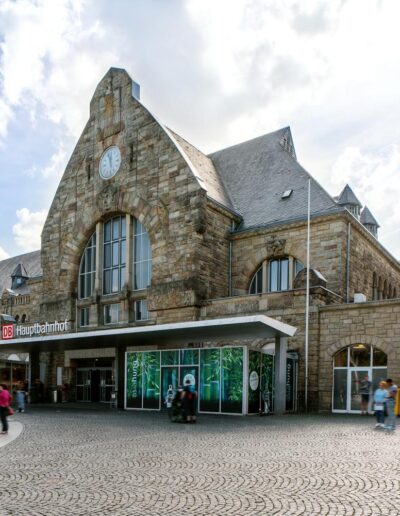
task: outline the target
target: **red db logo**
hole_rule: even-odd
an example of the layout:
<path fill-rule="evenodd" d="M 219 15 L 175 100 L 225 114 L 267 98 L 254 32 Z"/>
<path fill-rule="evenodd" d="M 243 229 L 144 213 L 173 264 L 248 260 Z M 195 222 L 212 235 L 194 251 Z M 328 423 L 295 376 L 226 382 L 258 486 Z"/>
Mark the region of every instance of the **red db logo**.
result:
<path fill-rule="evenodd" d="M 9 339 L 13 339 L 14 335 L 14 325 L 12 324 L 7 324 L 2 326 L 2 339 L 5 340 Z"/>

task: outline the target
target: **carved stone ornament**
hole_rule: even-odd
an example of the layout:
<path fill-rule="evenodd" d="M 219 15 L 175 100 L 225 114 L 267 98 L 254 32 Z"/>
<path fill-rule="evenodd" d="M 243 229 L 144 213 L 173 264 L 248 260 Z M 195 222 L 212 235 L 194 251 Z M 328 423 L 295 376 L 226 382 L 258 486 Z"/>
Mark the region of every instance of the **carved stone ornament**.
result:
<path fill-rule="evenodd" d="M 276 256 L 284 254 L 284 250 L 286 242 L 286 239 L 278 239 L 274 237 L 269 240 L 266 243 L 267 250 L 268 256 Z"/>
<path fill-rule="evenodd" d="M 117 210 L 117 208 L 119 189 L 112 185 L 106 185 L 100 193 L 97 200 L 99 208 L 104 212 Z"/>

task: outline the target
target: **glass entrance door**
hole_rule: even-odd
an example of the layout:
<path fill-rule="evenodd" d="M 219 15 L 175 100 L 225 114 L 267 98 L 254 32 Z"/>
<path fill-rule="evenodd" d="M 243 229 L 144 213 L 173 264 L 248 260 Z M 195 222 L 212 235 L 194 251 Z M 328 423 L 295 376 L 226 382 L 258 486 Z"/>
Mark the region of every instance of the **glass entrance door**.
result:
<path fill-rule="evenodd" d="M 111 401 L 111 394 L 114 389 L 114 383 L 112 375 L 112 369 L 107 369 L 100 370 L 100 402 L 106 403 Z"/>
<path fill-rule="evenodd" d="M 348 373 L 349 375 L 348 384 L 350 387 L 348 394 L 349 395 L 348 402 L 348 412 L 357 412 L 361 411 L 361 382 L 367 375 L 371 382 L 371 368 L 349 368 Z"/>
<path fill-rule="evenodd" d="M 111 398 L 111 393 L 114 388 L 114 383 L 112 375 L 112 368 L 77 368 L 76 375 L 77 373 L 76 388 L 76 400 L 79 402 L 110 402 Z"/>
<path fill-rule="evenodd" d="M 91 369 L 82 368 L 82 369 L 78 368 L 77 370 L 76 393 L 76 397 L 77 401 L 82 402 L 87 402 L 91 401 Z"/>

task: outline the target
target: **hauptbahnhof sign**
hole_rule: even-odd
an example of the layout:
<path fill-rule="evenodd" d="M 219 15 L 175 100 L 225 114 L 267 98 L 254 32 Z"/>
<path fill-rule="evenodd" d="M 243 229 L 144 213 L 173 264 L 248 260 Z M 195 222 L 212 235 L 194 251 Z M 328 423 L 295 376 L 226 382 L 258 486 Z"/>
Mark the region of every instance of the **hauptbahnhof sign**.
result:
<path fill-rule="evenodd" d="M 2 340 L 8 340 L 16 338 L 37 336 L 62 333 L 66 332 L 70 330 L 70 324 L 67 319 L 61 322 L 57 321 L 50 323 L 46 322 L 42 324 L 38 323 L 30 325 L 26 325 L 4 324 L 2 327 Z"/>

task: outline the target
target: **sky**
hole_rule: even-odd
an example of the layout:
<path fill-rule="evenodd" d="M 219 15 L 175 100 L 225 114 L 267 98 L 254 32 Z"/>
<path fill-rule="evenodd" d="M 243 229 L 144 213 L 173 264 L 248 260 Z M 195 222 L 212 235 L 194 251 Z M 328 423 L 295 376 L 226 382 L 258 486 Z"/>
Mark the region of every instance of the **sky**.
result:
<path fill-rule="evenodd" d="M 0 259 L 39 249 L 41 231 L 53 197 L 68 160 L 89 116 L 89 103 L 96 86 L 110 67 L 124 68 L 141 87 L 141 101 L 159 120 L 206 153 L 247 140 L 290 125 L 298 160 L 332 196 L 339 195 L 347 182 L 362 204 L 367 206 L 380 224 L 379 240 L 396 258 L 400 259 L 400 86 L 399 32 L 400 5 L 396 0 L 175 0 L 0 0 Z"/>

